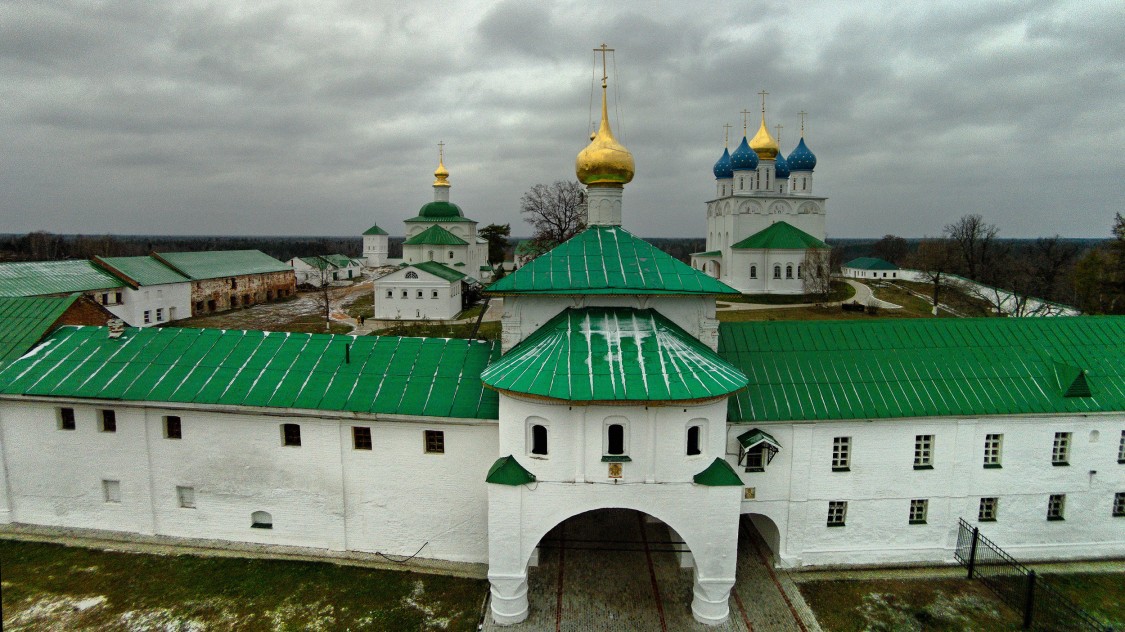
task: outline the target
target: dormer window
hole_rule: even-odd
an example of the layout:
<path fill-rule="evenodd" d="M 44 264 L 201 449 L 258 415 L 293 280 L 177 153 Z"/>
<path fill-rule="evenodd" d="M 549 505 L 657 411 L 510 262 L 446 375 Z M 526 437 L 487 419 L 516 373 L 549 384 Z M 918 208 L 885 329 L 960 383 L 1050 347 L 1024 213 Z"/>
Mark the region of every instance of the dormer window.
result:
<path fill-rule="evenodd" d="M 743 466 L 747 472 L 762 472 L 780 449 L 780 444 L 769 434 L 756 428 L 738 436 L 739 448 L 739 465 Z"/>

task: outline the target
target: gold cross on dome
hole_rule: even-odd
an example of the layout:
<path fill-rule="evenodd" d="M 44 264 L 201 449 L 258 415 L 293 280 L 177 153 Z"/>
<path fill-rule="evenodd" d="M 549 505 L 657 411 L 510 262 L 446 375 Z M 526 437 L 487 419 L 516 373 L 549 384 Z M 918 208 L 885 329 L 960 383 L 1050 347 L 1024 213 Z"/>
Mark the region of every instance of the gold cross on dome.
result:
<path fill-rule="evenodd" d="M 743 116 L 743 120 L 744 136 L 746 135 L 747 129 L 747 116 L 751 114 L 751 112 L 745 109 L 740 112 Z"/>
<path fill-rule="evenodd" d="M 781 137 L 781 131 L 784 127 L 780 124 L 776 124 L 775 126 L 776 132 L 776 139 L 780 147 Z"/>
<path fill-rule="evenodd" d="M 801 137 L 803 138 L 805 131 L 805 120 L 807 115 L 807 111 L 802 110 L 799 113 L 801 120 Z"/>
<path fill-rule="evenodd" d="M 444 143 L 443 141 L 439 141 L 438 145 L 439 149 L 439 162 L 443 162 L 443 153 Z"/>
<path fill-rule="evenodd" d="M 615 52 L 615 49 L 610 48 L 603 42 L 600 47 L 593 49 L 596 52 L 601 52 L 603 64 L 602 88 L 606 87 L 606 82 L 608 78 L 606 63 L 606 52 Z"/>
<path fill-rule="evenodd" d="M 729 130 L 732 126 L 728 123 L 723 125 L 724 131 L 724 145 L 725 147 L 729 146 Z"/>
<path fill-rule="evenodd" d="M 761 97 L 762 103 L 761 109 L 763 116 L 764 120 L 765 109 L 765 105 L 766 97 L 769 93 L 763 89 L 762 91 L 758 93 Z"/>

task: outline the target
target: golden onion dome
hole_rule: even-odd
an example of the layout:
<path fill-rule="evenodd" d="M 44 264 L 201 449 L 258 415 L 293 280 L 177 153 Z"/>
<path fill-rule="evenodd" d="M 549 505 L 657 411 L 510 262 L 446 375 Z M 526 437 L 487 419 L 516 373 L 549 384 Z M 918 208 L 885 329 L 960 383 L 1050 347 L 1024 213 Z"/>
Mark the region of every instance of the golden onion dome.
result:
<path fill-rule="evenodd" d="M 439 164 L 434 173 L 435 179 L 433 186 L 436 187 L 451 187 L 450 183 L 448 182 L 449 172 L 444 166 L 443 161 L 443 156 L 439 156 Z"/>
<path fill-rule="evenodd" d="M 615 139 L 610 128 L 607 111 L 606 83 L 603 78 L 603 86 L 601 121 L 599 129 L 593 136 L 589 145 L 578 154 L 576 161 L 576 175 L 581 182 L 589 186 L 610 186 L 621 187 L 632 180 L 635 172 L 633 155 Z"/>
<path fill-rule="evenodd" d="M 767 129 L 764 116 L 763 114 L 761 125 L 758 131 L 750 141 L 749 146 L 758 156 L 760 160 L 774 160 L 779 152 L 779 147 L 777 142 L 770 134 Z"/>

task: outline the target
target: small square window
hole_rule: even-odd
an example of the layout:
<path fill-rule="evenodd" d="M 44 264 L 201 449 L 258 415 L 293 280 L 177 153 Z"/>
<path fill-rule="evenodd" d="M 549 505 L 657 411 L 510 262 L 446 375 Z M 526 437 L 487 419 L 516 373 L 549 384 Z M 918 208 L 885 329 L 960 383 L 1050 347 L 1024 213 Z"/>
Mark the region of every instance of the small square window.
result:
<path fill-rule="evenodd" d="M 151 323 L 151 311 L 146 309 L 143 313 L 143 321 L 146 325 L 147 324 Z"/>
<path fill-rule="evenodd" d="M 1069 465 L 1069 452 L 1071 432 L 1055 432 L 1052 450 L 1052 465 L 1059 466 L 1064 466 Z"/>
<path fill-rule="evenodd" d="M 767 461 L 766 455 L 767 455 L 766 447 L 764 446 L 757 446 L 744 452 L 744 464 L 746 472 L 764 472 Z"/>
<path fill-rule="evenodd" d="M 106 503 L 120 503 L 121 499 L 120 482 L 116 480 L 102 480 L 104 499 Z"/>
<path fill-rule="evenodd" d="M 164 319 L 163 314 L 163 308 L 157 308 L 156 311 L 156 321 L 159 322 L 163 322 Z"/>
<path fill-rule="evenodd" d="M 1003 434 L 986 434 L 985 440 L 983 464 L 985 468 L 1001 468 L 1001 456 L 1002 450 Z"/>
<path fill-rule="evenodd" d="M 435 299 L 439 298 L 439 292 L 436 290 L 432 290 L 432 293 L 431 298 Z"/>
<path fill-rule="evenodd" d="M 111 433 L 115 433 L 117 429 L 116 423 L 115 410 L 103 409 L 99 411 L 99 430 L 102 432 Z"/>
<path fill-rule="evenodd" d="M 1054 494 L 1049 497 L 1046 517 L 1048 521 L 1060 521 L 1064 520 L 1065 502 L 1066 494 Z"/>
<path fill-rule="evenodd" d="M 388 289 L 387 291 L 386 289 L 386 298 L 391 299 L 393 298 L 393 290 Z"/>
<path fill-rule="evenodd" d="M 367 427 L 353 427 L 353 448 L 356 450 L 372 450 L 372 443 L 371 428 Z"/>
<path fill-rule="evenodd" d="M 426 430 L 424 433 L 425 452 L 432 454 L 444 454 L 444 435 L 443 431 Z"/>
<path fill-rule="evenodd" d="M 409 295 L 408 290 L 402 290 L 401 297 L 401 298 L 406 299 L 410 296 Z"/>
<path fill-rule="evenodd" d="M 417 290 L 416 294 L 416 298 L 418 299 L 422 299 L 424 296 L 424 294 L 422 290 Z"/>
<path fill-rule="evenodd" d="M 287 424 L 282 424 L 282 432 L 283 446 L 290 446 L 297 447 L 301 446 L 301 433 L 299 424 L 285 423 Z"/>
<path fill-rule="evenodd" d="M 835 437 L 833 441 L 832 460 L 832 471 L 850 471 L 850 437 Z"/>
<path fill-rule="evenodd" d="M 1119 464 L 1125 464 L 1125 430 L 1123 430 L 1119 441 L 1119 446 L 1117 458 Z"/>
<path fill-rule="evenodd" d="M 1119 492 L 1115 494 L 1114 498 L 1112 514 L 1115 517 L 1125 517 L 1125 492 Z"/>
<path fill-rule="evenodd" d="M 182 433 L 181 420 L 179 416 L 164 416 L 164 430 L 165 438 L 170 439 L 182 439 Z"/>
<path fill-rule="evenodd" d="M 59 409 L 58 410 L 58 426 L 60 430 L 72 431 L 76 429 L 74 408 L 64 407 Z"/>
<path fill-rule="evenodd" d="M 177 486 L 176 488 L 178 501 L 181 508 L 196 508 L 194 488 L 190 487 Z"/>
<path fill-rule="evenodd" d="M 912 499 L 909 512 L 909 524 L 913 525 L 918 524 L 926 524 L 928 509 L 928 499 Z"/>
<path fill-rule="evenodd" d="M 828 510 L 827 523 L 827 527 L 841 527 L 845 526 L 847 503 L 846 501 L 830 501 Z"/>
<path fill-rule="evenodd" d="M 914 469 L 933 469 L 933 457 L 934 435 L 916 435 L 914 454 Z"/>
<path fill-rule="evenodd" d="M 992 522 L 997 520 L 998 510 L 998 498 L 994 497 L 985 497 L 980 500 L 978 515 L 978 522 Z"/>

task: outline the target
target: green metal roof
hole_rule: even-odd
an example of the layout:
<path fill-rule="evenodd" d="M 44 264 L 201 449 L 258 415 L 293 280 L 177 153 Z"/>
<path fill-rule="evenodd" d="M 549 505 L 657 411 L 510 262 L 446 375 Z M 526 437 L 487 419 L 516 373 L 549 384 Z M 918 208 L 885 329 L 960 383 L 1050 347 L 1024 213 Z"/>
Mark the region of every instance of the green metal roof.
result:
<path fill-rule="evenodd" d="M 307 257 L 296 257 L 307 265 L 318 270 L 325 270 L 331 267 L 339 267 L 326 258 L 321 256 L 311 256 Z"/>
<path fill-rule="evenodd" d="M 190 279 L 150 256 L 134 256 L 130 257 L 94 257 L 94 264 L 101 264 L 113 273 L 119 273 L 141 286 L 147 286 L 190 282 Z"/>
<path fill-rule="evenodd" d="M 65 260 L 61 261 L 24 262 L 0 263 L 0 297 L 15 297 L 59 294 L 125 287 L 126 283 L 87 260 Z"/>
<path fill-rule="evenodd" d="M 878 320 L 860 321 L 790 321 L 721 323 L 719 355 L 748 375 L 750 386 L 729 400 L 728 420 L 735 422 L 1101 412 L 1125 410 L 1125 317 L 1084 317 Z M 1074 381 L 1056 371 L 1057 362 L 1074 368 L 1074 380 L 1081 368 L 1090 396 L 1066 396 Z"/>
<path fill-rule="evenodd" d="M 868 270 L 898 270 L 899 267 L 891 263 L 881 259 L 873 257 L 860 257 L 843 264 L 843 267 Z"/>
<path fill-rule="evenodd" d="M 487 287 L 486 292 L 494 294 L 665 294 L 677 295 L 690 294 L 722 295 L 739 293 L 730 287 L 678 260 L 620 227 L 610 226 L 593 226 Z"/>
<path fill-rule="evenodd" d="M 706 486 L 742 486 L 743 483 L 741 479 L 728 462 L 721 458 L 716 457 L 707 468 L 693 477 L 694 483 Z"/>
<path fill-rule="evenodd" d="M 766 228 L 742 240 L 731 246 L 732 249 L 827 249 L 831 248 L 826 243 L 783 221 L 778 221 Z"/>
<path fill-rule="evenodd" d="M 709 251 L 697 253 L 694 253 L 690 256 L 703 257 L 721 257 L 721 251 L 717 250 L 712 250 L 714 251 Z"/>
<path fill-rule="evenodd" d="M 254 274 L 287 271 L 292 270 L 288 265 L 258 250 L 232 250 L 167 253 L 156 253 L 152 255 L 194 280 L 198 280 Z"/>
<path fill-rule="evenodd" d="M 330 254 L 328 255 L 323 255 L 322 258 L 341 268 L 346 268 L 356 264 L 356 260 L 345 255 L 339 254 Z"/>
<path fill-rule="evenodd" d="M 751 430 L 741 434 L 736 438 L 741 446 L 746 449 L 751 449 L 760 445 L 765 444 L 776 450 L 781 448 L 780 443 L 770 434 L 757 428 Z"/>
<path fill-rule="evenodd" d="M 718 356 L 708 347 L 654 310 L 613 307 L 565 309 L 489 366 L 480 377 L 487 386 L 500 390 L 566 401 L 605 402 L 684 401 L 710 399 L 725 396 L 746 386 L 745 376 Z"/>
<path fill-rule="evenodd" d="M 420 209 L 417 218 L 431 221 L 435 219 L 464 219 L 464 215 L 460 207 L 453 203 L 445 201 L 435 201 L 423 205 Z"/>
<path fill-rule="evenodd" d="M 487 483 L 515 486 L 536 482 L 536 476 L 519 464 L 513 456 L 509 455 L 498 459 L 491 467 L 486 477 Z"/>
<path fill-rule="evenodd" d="M 403 220 L 406 223 L 440 223 L 444 224 L 453 223 L 477 223 L 476 220 L 458 216 L 451 217 L 414 217 Z"/>
<path fill-rule="evenodd" d="M 459 339 L 383 337 L 205 329 L 154 328 L 127 328 L 120 339 L 110 339 L 104 327 L 65 327 L 57 329 L 36 350 L 0 371 L 0 393 L 9 394 L 118 400 L 303 409 L 443 417 L 497 419 L 498 395 L 482 387 L 479 374 L 489 361 L 499 355 L 499 343 Z"/>
<path fill-rule="evenodd" d="M 388 235 L 388 233 L 376 224 L 361 234 L 369 236 L 378 235 Z"/>
<path fill-rule="evenodd" d="M 29 350 L 46 334 L 48 330 L 81 295 L 75 294 L 68 297 L 8 297 L 0 298 L 0 368 L 23 355 Z"/>
<path fill-rule="evenodd" d="M 448 267 L 441 263 L 432 261 L 413 264 L 408 264 L 407 267 L 413 267 L 439 277 L 448 281 L 455 281 L 463 279 L 467 276 L 460 272 Z"/>
<path fill-rule="evenodd" d="M 420 233 L 404 241 L 404 245 L 466 245 L 469 243 L 438 225 L 434 225 L 426 229 Z"/>

